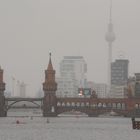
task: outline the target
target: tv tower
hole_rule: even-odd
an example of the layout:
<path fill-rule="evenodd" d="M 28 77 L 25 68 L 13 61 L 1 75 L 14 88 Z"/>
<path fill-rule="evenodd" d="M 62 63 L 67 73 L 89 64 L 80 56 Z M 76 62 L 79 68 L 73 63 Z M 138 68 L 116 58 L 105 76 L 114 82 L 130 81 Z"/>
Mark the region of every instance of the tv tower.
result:
<path fill-rule="evenodd" d="M 110 0 L 110 4 L 109 19 L 108 30 L 105 36 L 105 38 L 108 43 L 108 80 L 109 92 L 110 94 L 111 84 L 111 69 L 112 55 L 112 45 L 115 40 L 115 35 L 113 30 L 112 15 L 112 0 Z"/>

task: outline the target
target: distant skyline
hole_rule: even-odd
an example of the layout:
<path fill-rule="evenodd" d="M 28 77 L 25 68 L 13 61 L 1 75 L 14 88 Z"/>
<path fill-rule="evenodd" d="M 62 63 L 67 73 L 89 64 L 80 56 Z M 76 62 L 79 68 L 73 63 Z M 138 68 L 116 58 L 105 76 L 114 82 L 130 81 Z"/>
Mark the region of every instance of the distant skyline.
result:
<path fill-rule="evenodd" d="M 0 27 L 0 64 L 4 72 L 4 80 L 6 83 L 6 90 L 12 90 L 12 76 L 18 81 L 23 81 L 28 85 L 27 90 L 27 94 L 31 95 L 35 95 L 37 91 L 41 88 L 45 76 L 44 72 L 47 67 L 49 59 L 49 52 L 52 52 L 52 60 L 53 66 L 56 71 L 56 76 L 59 77 L 59 64 L 63 57 L 64 56 L 83 56 L 87 64 L 87 76 L 88 80 L 100 83 L 107 83 L 108 73 L 108 45 L 105 39 L 105 33 L 106 33 L 109 20 L 109 12 L 110 0 L 102 1 L 104 0 L 73 0 L 69 1 L 65 0 L 26 0 L 9 0 L 5 1 L 0 1 L 0 20 L 1 18 Z M 139 53 L 140 51 L 140 0 L 112 0 L 113 9 L 112 10 L 112 20 L 114 27 L 114 31 L 116 36 L 116 40 L 113 44 L 113 55 L 112 53 L 113 60 L 120 58 L 129 59 L 129 75 L 133 75 L 137 72 L 140 72 L 139 58 L 140 59 Z"/>

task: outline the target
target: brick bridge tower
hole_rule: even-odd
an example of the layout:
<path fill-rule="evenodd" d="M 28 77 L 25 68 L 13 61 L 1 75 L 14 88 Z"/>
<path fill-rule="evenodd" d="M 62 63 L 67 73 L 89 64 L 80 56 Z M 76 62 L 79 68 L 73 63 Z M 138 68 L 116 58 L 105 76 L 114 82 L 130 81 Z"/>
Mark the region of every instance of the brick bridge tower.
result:
<path fill-rule="evenodd" d="M 46 117 L 53 117 L 57 116 L 56 110 L 57 108 L 56 109 L 57 105 L 56 98 L 56 93 L 55 93 L 57 89 L 57 83 L 55 81 L 55 70 L 53 70 L 53 68 L 51 60 L 51 52 L 50 55 L 49 62 L 47 70 L 45 70 L 45 82 L 43 84 L 44 97 L 43 102 L 43 116 Z"/>
<path fill-rule="evenodd" d="M 4 97 L 5 83 L 3 81 L 3 71 L 0 66 L 0 117 L 6 117 L 5 104 L 5 95 Z"/>

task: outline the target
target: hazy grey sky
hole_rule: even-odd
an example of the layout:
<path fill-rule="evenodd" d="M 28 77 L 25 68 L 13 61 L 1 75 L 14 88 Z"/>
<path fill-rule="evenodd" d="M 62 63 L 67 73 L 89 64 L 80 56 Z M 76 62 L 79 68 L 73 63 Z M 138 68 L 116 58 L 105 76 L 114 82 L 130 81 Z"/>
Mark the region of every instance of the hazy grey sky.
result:
<path fill-rule="evenodd" d="M 42 88 L 42 83 L 44 80 L 44 70 L 47 68 L 49 56 L 49 51 L 51 51 L 53 64 L 56 71 L 56 75 L 59 75 L 59 64 L 63 57 L 67 55 L 83 55 L 88 65 L 87 79 L 97 82 L 107 82 L 107 75 L 108 45 L 104 38 L 107 30 L 109 15 L 109 0 L 0 0 L 0 64 L 4 70 L 4 78 L 7 85 L 7 90 L 11 90 L 12 75 L 17 80 L 23 81 L 28 84 L 28 92 L 33 95 L 40 88 Z M 140 7 L 140 0 L 113 0 L 113 9 L 112 13 L 113 17 L 114 29 L 116 36 L 116 40 L 113 45 L 113 59 L 119 58 L 119 54 L 123 54 L 125 58 L 130 60 L 129 70 L 131 75 L 136 72 L 140 72 L 140 66 L 139 62 L 140 56 Z"/>

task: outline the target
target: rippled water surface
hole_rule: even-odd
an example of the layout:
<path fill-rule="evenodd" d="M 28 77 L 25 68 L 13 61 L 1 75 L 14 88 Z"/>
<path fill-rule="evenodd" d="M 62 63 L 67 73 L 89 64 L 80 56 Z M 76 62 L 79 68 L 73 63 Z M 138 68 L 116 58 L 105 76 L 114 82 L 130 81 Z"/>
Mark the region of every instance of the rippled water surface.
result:
<path fill-rule="evenodd" d="M 98 118 L 78 117 L 67 117 L 49 118 L 49 123 L 47 123 L 47 119 L 42 117 L 34 117 L 33 119 L 29 117 L 24 118 L 20 118 L 8 117 L 6 118 L 0 118 L 0 140 L 139 140 L 140 136 L 140 130 L 134 130 L 132 129 L 131 120 L 130 118 Z M 16 123 L 17 120 L 19 120 L 19 124 Z"/>

